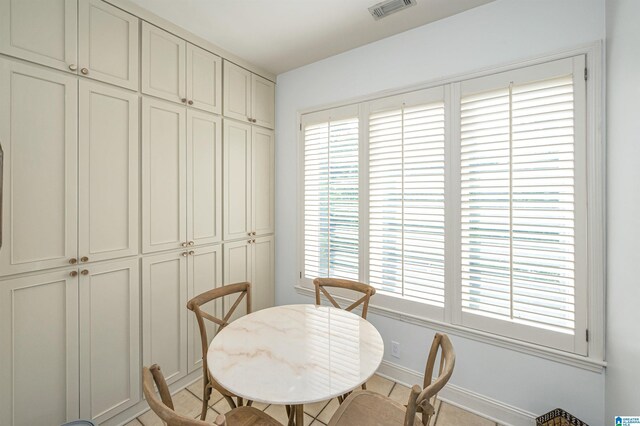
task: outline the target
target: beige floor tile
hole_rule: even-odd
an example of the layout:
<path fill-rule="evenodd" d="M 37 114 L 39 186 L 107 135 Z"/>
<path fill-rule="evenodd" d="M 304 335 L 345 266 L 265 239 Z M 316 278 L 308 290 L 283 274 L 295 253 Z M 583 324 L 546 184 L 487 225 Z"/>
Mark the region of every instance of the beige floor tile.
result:
<path fill-rule="evenodd" d="M 187 387 L 188 390 L 198 398 L 202 400 L 203 392 L 203 387 L 202 380 L 198 380 L 192 384 Z M 209 407 L 214 405 L 224 397 L 215 389 L 213 389 L 210 396 L 208 403 Z"/>
<path fill-rule="evenodd" d="M 304 416 L 304 425 L 306 426 L 310 426 L 314 421 L 313 417 L 306 414 Z"/>
<path fill-rule="evenodd" d="M 226 399 L 224 399 L 224 398 L 220 400 L 215 404 L 212 407 L 215 411 L 222 414 L 226 413 L 232 409 Z"/>
<path fill-rule="evenodd" d="M 329 421 L 339 406 L 338 400 L 334 398 L 334 399 L 330 400 L 329 404 L 323 409 L 317 417 L 317 420 L 321 421 L 323 423 L 328 424 Z"/>
<path fill-rule="evenodd" d="M 328 403 L 330 401 L 323 401 L 311 404 L 306 404 L 304 407 L 304 412 L 308 414 L 313 417 L 316 417 Z"/>
<path fill-rule="evenodd" d="M 138 419 L 144 426 L 164 426 L 165 424 L 151 409 L 140 416 L 139 415 Z"/>
<path fill-rule="evenodd" d="M 218 413 L 212 409 L 208 407 L 207 414 L 205 421 L 209 423 L 211 423 L 215 420 L 218 415 Z M 200 418 L 200 414 L 198 413 L 194 418 L 198 419 Z"/>
<path fill-rule="evenodd" d="M 141 426 L 141 424 L 137 419 L 133 419 L 133 420 L 125 424 L 124 426 Z"/>
<path fill-rule="evenodd" d="M 288 419 L 286 410 L 285 406 L 281 405 L 270 405 L 263 411 L 275 419 L 279 422 L 285 425 L 288 423 Z"/>
<path fill-rule="evenodd" d="M 202 401 L 187 390 L 183 388 L 183 390 L 179 392 L 172 396 L 174 407 L 176 412 L 181 415 L 192 418 L 200 413 L 202 409 Z"/>
<path fill-rule="evenodd" d="M 253 402 L 251 406 L 257 409 L 264 411 L 269 405 L 270 404 L 267 404 L 259 402 Z"/>
<path fill-rule="evenodd" d="M 366 384 L 367 390 L 369 390 L 383 395 L 388 396 L 394 384 L 395 383 L 378 375 L 374 375 Z"/>
<path fill-rule="evenodd" d="M 491 421 L 446 403 L 442 403 L 437 418 L 436 426 L 466 426 L 470 425 L 479 426 L 495 426 L 495 423 Z"/>
<path fill-rule="evenodd" d="M 403 405 L 408 403 L 408 399 L 410 394 L 410 389 L 403 385 L 396 383 L 391 392 L 389 396 L 391 399 Z"/>

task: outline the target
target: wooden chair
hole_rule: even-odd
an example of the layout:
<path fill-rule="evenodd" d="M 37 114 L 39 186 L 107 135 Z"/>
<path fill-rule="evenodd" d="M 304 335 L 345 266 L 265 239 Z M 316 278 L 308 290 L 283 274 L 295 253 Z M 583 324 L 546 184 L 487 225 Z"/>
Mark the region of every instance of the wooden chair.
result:
<path fill-rule="evenodd" d="M 350 311 L 362 304 L 362 318 L 366 319 L 370 299 L 375 293 L 375 288 L 369 285 L 351 280 L 328 278 L 316 278 L 313 282 L 315 287 L 316 305 L 321 305 L 321 292 L 330 302 L 334 306 L 338 308 L 343 309 L 335 300 L 326 289 L 326 287 L 341 288 L 365 294 L 362 297 L 344 309 Z"/>
<path fill-rule="evenodd" d="M 211 424 L 199 419 L 194 419 L 182 416 L 175 412 L 173 402 L 167 385 L 159 366 L 155 364 L 148 368 L 144 366 L 143 371 L 143 391 L 146 399 L 151 409 L 169 426 L 212 426 Z M 218 415 L 214 421 L 213 425 L 218 426 L 283 426 L 267 414 L 255 408 L 247 406 L 241 406 L 233 409 L 224 415 Z M 161 398 L 162 399 L 158 399 L 154 387 L 154 381 Z"/>
<path fill-rule="evenodd" d="M 201 337 L 203 376 L 203 405 L 200 419 L 205 420 L 207 412 L 208 403 L 212 390 L 215 389 L 222 394 L 232 409 L 244 405 L 243 399 L 233 394 L 225 389 L 212 378 L 209 372 L 207 359 L 207 355 L 209 344 L 209 340 L 205 323 L 205 319 L 212 322 L 218 326 L 217 333 L 228 325 L 231 317 L 240 304 L 242 299 L 246 297 L 246 308 L 247 314 L 251 312 L 251 299 L 250 284 L 247 282 L 243 282 L 219 287 L 196 296 L 187 302 L 187 308 L 195 313 Z M 214 316 L 202 310 L 203 305 L 218 300 L 223 297 L 238 294 L 238 296 L 234 303 L 228 310 L 225 316 L 221 319 Z M 252 405 L 249 400 L 247 405 Z M 232 400 L 235 396 L 236 401 Z"/>
<path fill-rule="evenodd" d="M 417 385 L 413 385 L 406 407 L 385 396 L 368 391 L 357 391 L 352 393 L 338 409 L 329 422 L 329 426 L 427 426 L 431 418 L 435 413 L 435 402 L 439 391 L 446 385 L 452 374 L 455 363 L 455 353 L 452 345 L 447 335 L 437 333 L 434 338 L 425 369 L 424 385 L 422 389 Z M 438 352 L 440 352 L 440 361 L 438 377 L 432 382 L 432 378 Z M 416 413 L 421 414 L 421 420 L 416 417 Z"/>

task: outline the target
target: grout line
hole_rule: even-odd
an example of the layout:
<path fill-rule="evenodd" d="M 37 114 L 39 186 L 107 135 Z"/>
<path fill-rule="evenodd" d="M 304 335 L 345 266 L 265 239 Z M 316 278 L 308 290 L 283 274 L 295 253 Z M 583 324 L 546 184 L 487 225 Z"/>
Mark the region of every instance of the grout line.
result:
<path fill-rule="evenodd" d="M 395 383 L 394 381 L 393 385 L 390 390 L 387 396 L 388 397 L 390 397 L 391 394 L 397 385 L 396 381 Z"/>

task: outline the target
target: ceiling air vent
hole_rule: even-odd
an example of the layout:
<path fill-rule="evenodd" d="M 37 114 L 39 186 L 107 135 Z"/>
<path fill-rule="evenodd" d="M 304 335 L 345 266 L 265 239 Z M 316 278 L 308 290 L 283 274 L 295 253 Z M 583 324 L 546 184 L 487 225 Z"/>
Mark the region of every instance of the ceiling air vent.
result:
<path fill-rule="evenodd" d="M 389 15 L 416 4 L 416 0 L 388 0 L 377 4 L 373 6 L 368 9 L 372 16 L 377 20 L 381 19 Z"/>

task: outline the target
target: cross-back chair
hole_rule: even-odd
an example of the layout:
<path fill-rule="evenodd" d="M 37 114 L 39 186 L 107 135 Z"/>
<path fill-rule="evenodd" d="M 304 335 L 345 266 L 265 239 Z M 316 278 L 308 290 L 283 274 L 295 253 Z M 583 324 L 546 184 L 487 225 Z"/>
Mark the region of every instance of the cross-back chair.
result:
<path fill-rule="evenodd" d="M 413 385 L 406 407 L 385 396 L 368 391 L 355 391 L 343 402 L 329 422 L 329 426 L 427 426 L 431 418 L 435 413 L 435 403 L 438 393 L 446 384 L 452 375 L 455 364 L 455 353 L 452 345 L 447 335 L 437 333 L 434 338 L 427 361 L 423 389 L 418 385 Z M 432 377 L 439 353 L 440 361 L 437 378 L 433 381 Z"/>
<path fill-rule="evenodd" d="M 208 368 L 207 355 L 209 344 L 209 339 L 205 322 L 206 319 L 218 326 L 216 333 L 221 330 L 229 324 L 231 318 L 244 298 L 246 299 L 246 314 L 251 312 L 251 290 L 249 282 L 243 282 L 223 286 L 210 290 L 195 297 L 188 301 L 187 308 L 194 312 L 199 328 L 201 339 L 202 355 L 203 377 L 203 405 L 200 419 L 205 421 L 208 403 L 212 390 L 215 389 L 221 393 L 232 409 L 244 405 L 243 399 L 231 393 L 214 380 L 211 376 Z M 203 310 L 203 306 L 225 297 L 237 295 L 235 302 L 230 306 L 223 318 L 218 318 Z M 247 401 L 247 405 L 251 405 L 251 401 Z M 236 401 L 232 400 L 235 396 Z"/>
<path fill-rule="evenodd" d="M 160 368 L 156 363 L 151 366 L 143 368 L 143 391 L 146 399 L 151 409 L 169 426 L 212 426 L 212 424 L 199 419 L 195 419 L 183 416 L 175 412 L 173 403 L 170 392 Z M 223 415 L 218 415 L 214 421 L 213 426 L 281 426 L 281 424 L 267 414 L 257 409 L 247 406 L 244 406 L 235 408 Z M 154 388 L 154 382 L 160 396 L 159 400 Z"/>
<path fill-rule="evenodd" d="M 362 304 L 362 318 L 366 319 L 370 299 L 375 293 L 375 288 L 370 285 L 351 280 L 331 278 L 317 278 L 313 281 L 315 288 L 316 305 L 321 305 L 321 293 L 325 296 L 328 301 L 335 307 L 348 311 L 352 311 L 357 307 Z M 346 308 L 341 307 L 327 290 L 326 288 L 341 288 L 364 294 L 358 299 Z"/>

